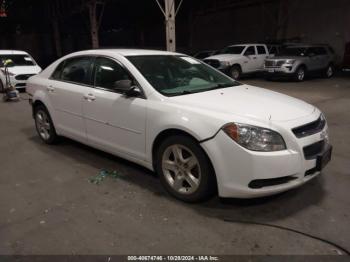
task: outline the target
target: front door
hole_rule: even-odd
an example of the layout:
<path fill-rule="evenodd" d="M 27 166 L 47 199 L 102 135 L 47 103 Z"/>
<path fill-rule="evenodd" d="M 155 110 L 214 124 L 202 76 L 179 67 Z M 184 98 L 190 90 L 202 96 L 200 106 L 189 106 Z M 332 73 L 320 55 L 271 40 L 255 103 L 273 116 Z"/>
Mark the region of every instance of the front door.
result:
<path fill-rule="evenodd" d="M 109 58 L 100 57 L 95 60 L 94 77 L 94 88 L 89 88 L 84 96 L 83 109 L 87 132 L 87 137 L 89 143 L 107 151 L 117 154 L 125 154 L 131 157 L 139 159 L 145 159 L 145 132 L 147 108 L 147 100 L 142 97 L 127 97 L 115 88 L 118 81 L 129 79 L 134 81 L 132 76 L 128 73 L 120 63 Z"/>

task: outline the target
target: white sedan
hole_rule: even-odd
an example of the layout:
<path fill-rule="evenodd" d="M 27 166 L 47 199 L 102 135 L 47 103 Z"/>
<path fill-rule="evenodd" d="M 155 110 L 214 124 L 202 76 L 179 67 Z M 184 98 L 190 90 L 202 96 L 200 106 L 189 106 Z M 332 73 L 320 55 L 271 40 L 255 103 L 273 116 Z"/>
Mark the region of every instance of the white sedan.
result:
<path fill-rule="evenodd" d="M 302 101 L 268 90 L 239 83 L 200 61 L 182 54 L 159 51 L 114 49 L 84 51 L 68 55 L 55 62 L 38 75 L 29 79 L 27 91 L 30 95 L 37 131 L 42 140 L 49 144 L 56 143 L 58 136 L 64 136 L 129 160 L 157 172 L 163 185 L 169 193 L 181 200 L 191 202 L 200 201 L 212 196 L 217 190 L 220 197 L 252 198 L 279 193 L 301 185 L 318 175 L 331 158 L 332 148 L 328 142 L 327 123 L 322 113 L 315 107 Z"/>

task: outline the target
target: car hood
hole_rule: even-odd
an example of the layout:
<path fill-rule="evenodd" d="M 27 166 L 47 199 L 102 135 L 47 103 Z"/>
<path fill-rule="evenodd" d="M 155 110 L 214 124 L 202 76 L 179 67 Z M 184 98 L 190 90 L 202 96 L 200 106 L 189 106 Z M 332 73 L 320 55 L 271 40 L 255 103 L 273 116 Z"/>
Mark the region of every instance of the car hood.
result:
<path fill-rule="evenodd" d="M 36 66 L 16 66 L 8 68 L 8 71 L 13 74 L 17 75 L 22 74 L 37 74 L 41 72 L 41 68 L 39 66 L 35 65 Z"/>
<path fill-rule="evenodd" d="M 229 61 L 241 58 L 241 55 L 227 54 L 218 54 L 220 55 L 216 55 L 205 58 L 205 60 L 208 59 L 213 59 L 221 61 Z"/>
<path fill-rule="evenodd" d="M 272 91 L 265 89 L 247 85 L 243 85 L 233 87 L 186 95 L 171 97 L 170 100 L 187 107 L 195 107 L 196 109 L 209 110 L 213 112 L 223 113 L 265 121 L 287 121 L 292 120 L 309 115 L 314 112 L 315 107 L 303 101 Z"/>

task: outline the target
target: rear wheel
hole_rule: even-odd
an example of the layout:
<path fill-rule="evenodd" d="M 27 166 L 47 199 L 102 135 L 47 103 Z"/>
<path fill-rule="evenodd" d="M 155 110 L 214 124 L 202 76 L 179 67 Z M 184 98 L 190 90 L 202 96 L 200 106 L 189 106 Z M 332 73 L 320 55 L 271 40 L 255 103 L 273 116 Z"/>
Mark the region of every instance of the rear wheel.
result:
<path fill-rule="evenodd" d="M 196 141 L 189 137 L 180 135 L 182 136 L 172 136 L 163 141 L 159 148 L 157 155 L 157 160 L 156 169 L 162 183 L 166 190 L 172 195 L 178 199 L 188 202 L 196 202 L 205 200 L 215 193 L 216 185 L 215 175 L 208 158 Z"/>
<path fill-rule="evenodd" d="M 241 77 L 242 72 L 240 67 L 236 65 L 232 66 L 229 72 L 230 77 L 236 80 L 239 80 Z"/>
<path fill-rule="evenodd" d="M 35 107 L 34 111 L 35 123 L 37 132 L 39 136 L 45 143 L 49 144 L 53 144 L 57 142 L 58 138 L 52 121 L 47 109 L 43 106 L 39 105 Z"/>
<path fill-rule="evenodd" d="M 304 81 L 306 74 L 306 68 L 303 66 L 299 66 L 301 67 L 297 68 L 295 75 L 295 79 L 296 81 L 300 82 Z"/>

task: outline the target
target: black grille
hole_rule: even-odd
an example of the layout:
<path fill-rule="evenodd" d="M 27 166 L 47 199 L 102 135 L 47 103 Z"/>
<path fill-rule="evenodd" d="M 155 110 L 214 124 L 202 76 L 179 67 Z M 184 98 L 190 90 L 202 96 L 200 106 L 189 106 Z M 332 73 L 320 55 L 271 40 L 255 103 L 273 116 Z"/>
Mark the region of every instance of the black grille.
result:
<path fill-rule="evenodd" d="M 256 189 L 257 189 L 270 186 L 274 186 L 284 184 L 296 179 L 298 178 L 294 176 L 284 176 L 286 177 L 282 177 L 267 179 L 260 179 L 251 181 L 248 186 L 251 188 Z"/>
<path fill-rule="evenodd" d="M 325 148 L 325 144 L 326 144 L 324 140 L 318 142 L 305 147 L 303 149 L 305 159 L 308 160 L 317 158 L 317 154 L 318 155 L 323 152 L 324 148 Z"/>
<path fill-rule="evenodd" d="M 308 136 L 321 132 L 325 126 L 326 122 L 325 120 L 320 118 L 315 121 L 292 129 L 292 131 L 298 139 L 306 136 Z"/>
<path fill-rule="evenodd" d="M 18 75 L 14 78 L 17 80 L 26 80 L 32 76 L 36 74 L 20 74 L 22 75 Z"/>
<path fill-rule="evenodd" d="M 210 65 L 215 68 L 221 67 L 220 66 L 220 61 L 213 59 L 205 59 L 204 62 Z"/>
<path fill-rule="evenodd" d="M 265 67 L 281 67 L 284 63 L 286 61 L 282 60 L 266 60 L 265 63 Z"/>

